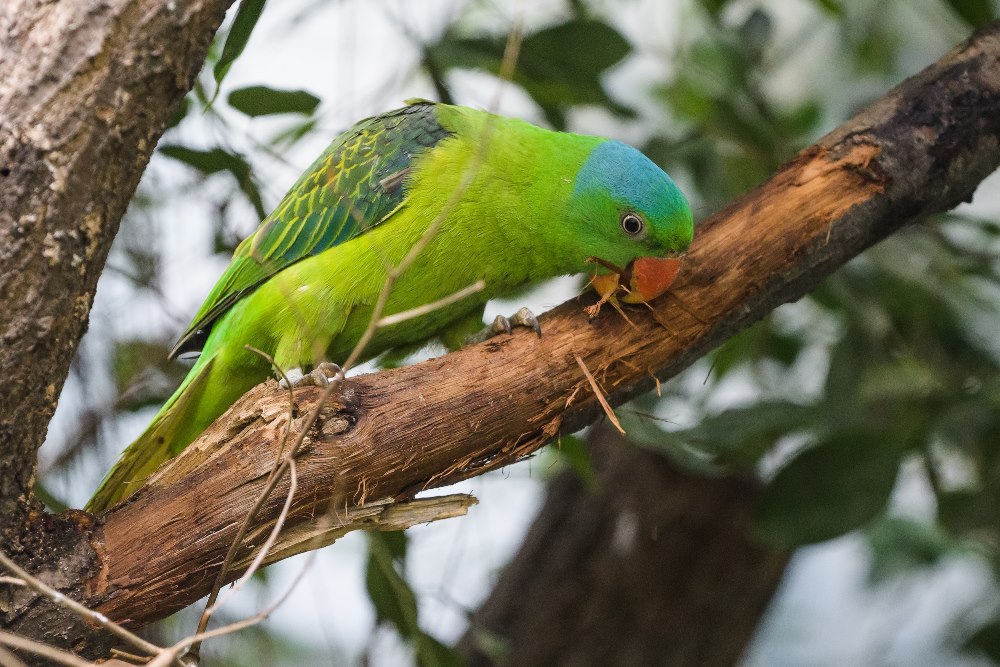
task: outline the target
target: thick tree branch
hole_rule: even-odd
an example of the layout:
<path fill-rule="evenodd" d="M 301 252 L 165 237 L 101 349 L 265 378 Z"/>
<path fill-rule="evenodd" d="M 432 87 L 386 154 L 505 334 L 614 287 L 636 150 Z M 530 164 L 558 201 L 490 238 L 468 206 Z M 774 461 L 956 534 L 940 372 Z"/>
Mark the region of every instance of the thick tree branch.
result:
<path fill-rule="evenodd" d="M 343 515 L 373 499 L 403 498 L 502 466 L 537 449 L 561 431 L 574 429 L 598 417 L 597 402 L 574 356 L 579 355 L 616 405 L 650 386 L 654 377 L 667 378 L 780 304 L 799 298 L 844 262 L 906 224 L 969 199 L 979 182 L 1000 164 L 1000 24 L 993 24 L 787 163 L 774 177 L 702 224 L 672 297 L 629 312 L 633 327 L 609 309 L 589 323 L 575 299 L 543 317 L 544 338 L 519 333 L 420 364 L 348 380 L 336 402 L 326 407 L 297 460 L 299 489 L 288 525 L 308 524 L 331 508 Z M 127 503 L 108 512 L 98 546 L 104 560 L 100 574 L 89 581 L 87 601 L 112 618 L 136 626 L 160 618 L 204 595 L 244 513 L 257 498 L 276 458 L 288 417 L 287 394 L 269 382 L 248 393 L 177 460 L 162 470 Z M 282 506 L 287 483 L 263 507 L 258 533 L 248 540 L 247 551 L 263 539 Z M 296 392 L 297 413 L 291 417 L 293 432 L 313 406 L 321 390 L 306 388 Z"/>

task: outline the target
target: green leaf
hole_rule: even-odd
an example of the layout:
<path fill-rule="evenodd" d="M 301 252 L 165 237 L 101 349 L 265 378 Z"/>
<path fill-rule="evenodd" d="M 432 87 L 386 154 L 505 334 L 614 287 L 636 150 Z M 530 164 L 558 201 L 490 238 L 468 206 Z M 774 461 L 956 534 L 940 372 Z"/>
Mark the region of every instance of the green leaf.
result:
<path fill-rule="evenodd" d="M 1000 522 L 1000 494 L 991 488 L 987 488 L 976 491 L 962 490 L 945 492 L 938 495 L 938 519 L 951 532 L 960 535 L 973 533 L 977 531 L 994 529 Z"/>
<path fill-rule="evenodd" d="M 689 76 L 679 76 L 674 82 L 663 90 L 663 96 L 679 119 L 700 123 L 705 122 L 713 113 L 715 101 L 713 96 Z"/>
<path fill-rule="evenodd" d="M 550 449 L 573 470 L 587 489 L 594 490 L 598 487 L 597 479 L 586 443 L 580 438 L 573 436 L 563 436 L 557 441 L 552 443 Z"/>
<path fill-rule="evenodd" d="M 887 29 L 884 25 L 877 23 L 857 42 L 854 58 L 860 73 L 876 75 L 882 73 L 886 67 L 887 63 L 893 63 L 900 47 L 902 40 L 900 35 Z"/>
<path fill-rule="evenodd" d="M 925 568 L 935 565 L 945 556 L 958 548 L 958 544 L 938 527 L 933 524 L 902 517 L 888 517 L 871 525 L 868 531 L 869 542 L 873 555 L 869 579 L 874 583 L 885 580 L 892 576 L 903 574 L 919 568 Z"/>
<path fill-rule="evenodd" d="M 685 450 L 695 449 L 740 468 L 752 467 L 761 456 L 772 448 L 777 440 L 790 434 L 808 430 L 818 419 L 817 409 L 813 406 L 805 406 L 786 401 L 761 401 L 749 406 L 730 409 L 715 415 L 703 417 L 697 426 L 687 429 L 675 431 L 664 431 L 654 428 L 637 429 L 628 422 L 626 429 L 636 444 L 675 456 Z"/>
<path fill-rule="evenodd" d="M 178 145 L 166 145 L 157 148 L 161 154 L 184 163 L 207 175 L 223 172 L 229 172 L 236 180 L 238 185 L 255 209 L 258 215 L 262 219 L 267 216 L 258 187 L 253 177 L 250 165 L 241 155 L 235 154 L 218 147 L 206 150 L 196 149 Z"/>
<path fill-rule="evenodd" d="M 964 647 L 966 651 L 979 653 L 984 655 L 996 662 L 1000 662 L 1000 619 L 994 619 L 981 627 L 968 639 Z"/>
<path fill-rule="evenodd" d="M 874 364 L 864 370 L 860 384 L 856 388 L 859 400 L 863 403 L 925 398 L 941 390 L 941 383 L 933 369 L 915 357 L 902 357 L 897 359 Z"/>
<path fill-rule="evenodd" d="M 565 125 L 565 108 L 580 104 L 598 104 L 617 114 L 628 117 L 634 116 L 634 111 L 609 98 L 600 81 L 602 74 L 623 59 L 631 50 L 631 44 L 611 26 L 595 19 L 573 19 L 529 35 L 523 40 L 513 78 L 539 104 L 550 123 L 559 129 Z M 505 41 L 492 38 L 459 38 L 448 34 L 437 43 L 427 47 L 426 59 L 439 68 L 483 69 L 496 74 L 500 72 Z"/>
<path fill-rule="evenodd" d="M 523 43 L 518 64 L 533 69 L 536 76 L 559 79 L 566 81 L 593 79 L 623 59 L 631 49 L 630 43 L 616 30 L 604 22 L 590 19 L 569 21 L 540 31 L 526 37 Z"/>
<path fill-rule="evenodd" d="M 226 171 L 248 170 L 247 162 L 240 157 L 219 148 L 204 150 L 177 145 L 159 146 L 159 152 L 167 156 L 193 167 L 206 174 L 211 174 Z"/>
<path fill-rule="evenodd" d="M 417 662 L 420 667 L 458 667 L 463 664 L 456 651 L 430 635 L 422 632 L 416 637 L 415 644 Z"/>
<path fill-rule="evenodd" d="M 378 536 L 381 545 L 385 547 L 393 561 L 401 567 L 406 558 L 408 549 L 408 539 L 405 531 L 381 531 L 377 533 L 371 533 L 370 537 Z"/>
<path fill-rule="evenodd" d="M 841 17 L 844 15 L 844 9 L 842 3 L 837 0 L 814 0 L 814 4 L 820 7 L 823 11 L 832 16 Z"/>
<path fill-rule="evenodd" d="M 415 651 L 418 664 L 422 667 L 458 667 L 461 663 L 455 651 L 419 628 L 416 596 L 401 572 L 405 560 L 407 544 L 405 533 L 401 532 L 368 532 L 369 557 L 366 569 L 366 585 L 369 596 L 375 606 L 378 622 L 390 622 L 402 637 L 411 643 Z"/>
<path fill-rule="evenodd" d="M 302 122 L 297 123 L 275 135 L 270 141 L 271 145 L 288 147 L 296 143 L 305 136 L 315 130 L 317 123 L 317 117 L 311 117 Z"/>
<path fill-rule="evenodd" d="M 825 383 L 826 402 L 834 414 L 849 414 L 857 408 L 857 392 L 867 368 L 876 361 L 875 356 L 878 352 L 864 336 L 855 328 L 851 327 L 832 349 L 829 368 Z"/>
<path fill-rule="evenodd" d="M 70 508 L 69 505 L 52 493 L 40 482 L 36 480 L 34 487 L 34 494 L 37 499 L 41 501 L 50 512 L 55 513 L 60 513 Z"/>
<path fill-rule="evenodd" d="M 266 0 L 243 0 L 241 4 L 228 34 L 220 57 L 213 68 L 213 73 L 217 86 L 220 86 L 235 60 L 242 54 L 264 8 Z"/>
<path fill-rule="evenodd" d="M 741 45 L 751 59 L 758 61 L 773 36 L 774 28 L 770 15 L 761 8 L 755 8 L 739 28 L 738 33 Z"/>
<path fill-rule="evenodd" d="M 369 596 L 375 606 L 378 622 L 390 622 L 403 637 L 409 639 L 418 633 L 416 597 L 409 585 L 397 570 L 401 566 L 405 556 L 406 537 L 403 532 L 390 533 L 373 531 L 368 533 L 369 555 L 366 570 L 366 585 Z"/>
<path fill-rule="evenodd" d="M 113 349 L 111 369 L 119 394 L 123 393 L 128 386 L 140 372 L 152 365 L 157 361 L 165 358 L 170 349 L 161 344 L 140 339 L 127 339 L 116 342 Z"/>
<path fill-rule="evenodd" d="M 728 0 L 700 0 L 700 4 L 712 15 L 717 17 L 728 4 Z"/>
<path fill-rule="evenodd" d="M 229 105 L 250 117 L 257 117 L 267 115 L 293 113 L 308 115 L 313 113 L 320 102 L 319 98 L 304 90 L 285 90 L 275 89 L 264 86 L 249 86 L 232 91 L 227 98 Z"/>
<path fill-rule="evenodd" d="M 756 508 L 756 532 L 770 542 L 790 547 L 828 540 L 863 526 L 882 513 L 893 489 L 901 457 L 899 449 L 888 447 L 877 434 L 869 432 L 846 432 L 829 436 L 821 443 L 804 451 L 783 467 L 765 489 Z"/>
<path fill-rule="evenodd" d="M 503 51 L 503 43 L 493 39 L 485 38 L 460 38 L 446 33 L 440 41 L 426 47 L 427 57 L 433 60 L 436 65 L 443 68 L 478 69 L 490 71 L 498 74 Z"/>
<path fill-rule="evenodd" d="M 148 406 L 161 405 L 181 382 L 188 369 L 182 365 L 169 362 L 167 356 L 170 345 L 139 339 L 125 339 L 115 342 L 112 351 L 111 373 L 118 393 L 115 410 L 133 412 Z"/>
<path fill-rule="evenodd" d="M 177 110 L 168 121 L 165 129 L 169 129 L 176 126 L 186 117 L 190 110 L 191 106 L 190 96 L 185 96 L 182 100 Z"/>
<path fill-rule="evenodd" d="M 972 27 L 980 27 L 993 20 L 996 16 L 994 2 L 991 0 L 949 0 L 948 3 L 954 11 Z"/>
<path fill-rule="evenodd" d="M 805 135 L 809 135 L 813 133 L 822 119 L 823 107 L 815 100 L 810 100 L 783 116 L 783 121 L 790 137 L 801 137 Z"/>
<path fill-rule="evenodd" d="M 731 338 L 711 354 L 712 365 L 711 370 L 712 379 L 720 380 L 742 363 L 761 361 L 765 359 L 771 359 L 786 367 L 792 366 L 805 345 L 798 337 L 781 332 L 776 329 L 771 318 L 766 318 L 760 322 Z"/>

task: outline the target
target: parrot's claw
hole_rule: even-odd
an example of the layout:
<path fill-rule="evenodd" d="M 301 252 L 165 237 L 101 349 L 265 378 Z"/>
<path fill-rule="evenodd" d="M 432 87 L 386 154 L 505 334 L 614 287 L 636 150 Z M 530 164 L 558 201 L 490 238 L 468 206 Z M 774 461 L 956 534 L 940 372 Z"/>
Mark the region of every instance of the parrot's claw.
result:
<path fill-rule="evenodd" d="M 510 326 L 520 326 L 532 329 L 540 339 L 542 334 L 540 325 L 536 317 L 528 307 L 521 307 L 510 319 Z"/>
<path fill-rule="evenodd" d="M 304 373 L 300 368 L 291 369 L 285 373 L 285 377 L 278 383 L 281 387 L 286 389 L 304 386 L 310 386 L 325 387 L 342 374 L 342 368 L 336 364 L 329 362 L 322 362 L 308 373 Z"/>
<path fill-rule="evenodd" d="M 302 381 L 304 377 L 303 371 L 299 368 L 286 370 L 279 380 L 279 386 L 284 389 L 288 389 L 299 385 Z"/>
<path fill-rule="evenodd" d="M 479 332 L 469 337 L 468 344 L 480 343 L 501 334 L 510 334 L 514 327 L 523 327 L 532 329 L 541 338 L 541 327 L 535 315 L 527 307 L 523 307 L 510 317 L 499 315 L 487 326 Z"/>
<path fill-rule="evenodd" d="M 313 379 L 315 386 L 325 386 L 335 381 L 344 377 L 343 369 L 337 364 L 325 361 L 317 365 L 309 374 Z"/>
<path fill-rule="evenodd" d="M 491 337 L 505 333 L 509 335 L 512 331 L 512 326 L 509 318 L 503 315 L 497 315 L 491 324 L 486 329 L 486 333 L 489 333 L 488 337 Z"/>

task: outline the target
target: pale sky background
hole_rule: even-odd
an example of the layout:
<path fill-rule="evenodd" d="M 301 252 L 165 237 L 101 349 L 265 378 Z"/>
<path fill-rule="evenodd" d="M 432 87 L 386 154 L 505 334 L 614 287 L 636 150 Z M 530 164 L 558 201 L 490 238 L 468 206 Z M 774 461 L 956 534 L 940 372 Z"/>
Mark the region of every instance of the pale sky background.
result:
<path fill-rule="evenodd" d="M 941 649 L 960 640 L 950 634 L 952 621 L 985 617 L 998 600 L 987 569 L 972 558 L 951 558 L 933 570 L 872 590 L 867 584 L 869 553 L 863 539 L 849 536 L 798 552 L 745 662 L 754 667 L 790 665 L 950 665 L 968 667 L 985 663 Z M 405 98 L 434 95 L 432 87 L 412 66 L 417 53 L 409 34 L 434 38 L 465 0 L 320 2 L 303 20 L 296 17 L 311 1 L 270 2 L 246 52 L 231 70 L 222 92 L 256 83 L 284 89 L 305 88 L 322 99 L 320 131 L 269 165 L 262 191 L 270 208 L 335 134 L 360 118 L 400 105 Z M 554 459 L 545 455 L 449 489 L 473 493 L 481 501 L 466 517 L 410 529 L 409 579 L 419 597 L 421 625 L 446 643 L 457 639 L 465 629 L 464 610 L 473 610 L 489 591 L 498 570 L 515 551 L 543 496 L 543 480 L 553 473 Z M 88 338 L 176 332 L 185 325 L 228 262 L 223 257 L 205 259 L 212 245 L 208 211 L 201 200 L 183 195 L 192 172 L 164 159 L 156 159 L 145 179 L 171 203 L 151 222 L 164 233 L 166 309 L 152 296 L 135 293 L 124 279 L 111 273 L 101 279 Z M 342 650 L 355 657 L 372 641 L 373 612 L 364 589 L 363 570 L 366 554 L 364 536 L 355 532 L 319 553 L 307 576 L 267 624 L 331 654 L 331 665 L 343 663 Z M 616 25 L 640 52 L 617 68 L 607 83 L 612 92 L 657 119 L 663 111 L 648 100 L 649 81 L 664 81 L 670 73 L 663 57 L 676 48 L 681 15 L 692 10 L 687 2 L 631 1 L 594 3 L 613 10 Z M 829 65 L 837 35 L 817 24 L 815 4 L 802 0 L 773 0 L 779 38 L 791 48 L 806 40 L 808 58 L 794 58 L 769 85 L 792 100 L 812 82 L 845 75 L 848 69 Z M 912 23 L 914 36 L 908 60 L 916 72 L 964 37 L 963 28 L 950 17 L 926 14 L 927 2 L 899 3 L 899 20 Z M 155 410 L 146 410 L 124 421 L 105 441 L 106 460 L 92 462 L 53 489 L 79 507 L 118 452 L 145 427 Z M 477 2 L 476 22 L 505 26 L 519 14 L 530 27 L 562 15 L 561 2 Z M 900 513 L 928 517 L 933 501 L 917 468 L 903 474 L 894 502 Z M 488 317 L 529 304 L 538 314 L 573 294 L 578 282 L 568 277 L 513 303 L 492 304 Z M 572 127 L 640 143 L 641 128 L 583 111 L 570 116 Z M 474 106 L 489 106 L 498 85 L 487 75 L 463 74 L 452 80 L 458 101 Z M 81 388 L 68 384 L 42 457 L 53 457 L 62 434 L 72 427 Z M 233 124 L 248 136 L 224 138 L 249 151 L 252 136 L 262 141 L 288 124 L 287 119 L 247 119 L 232 113 Z M 857 99 L 883 91 L 852 80 L 829 80 L 826 87 L 833 111 L 850 109 Z M 225 139 L 206 123 L 193 118 L 167 139 L 207 147 Z M 374 637 L 373 665 L 406 664 L 408 652 L 389 632 Z M 509 88 L 501 97 L 500 112 L 541 123 L 544 117 L 522 92 Z M 1000 177 L 994 175 L 978 192 L 973 210 L 984 216 L 1000 212 Z M 302 555 L 269 568 L 272 596 L 279 594 L 303 565 Z M 228 609 L 233 614 L 251 614 L 266 604 L 253 589 L 240 593 Z M 87 347 L 88 363 L 107 364 L 107 350 L 93 344 Z M 724 400 L 745 400 L 744 390 L 736 380 Z M 241 236 L 251 232 L 258 220 L 247 208 Z M 787 317 L 809 317 L 792 305 Z M 745 2 L 734 11 L 747 12 L 758 3 Z M 683 421 L 684 414 L 669 413 L 671 419 Z"/>

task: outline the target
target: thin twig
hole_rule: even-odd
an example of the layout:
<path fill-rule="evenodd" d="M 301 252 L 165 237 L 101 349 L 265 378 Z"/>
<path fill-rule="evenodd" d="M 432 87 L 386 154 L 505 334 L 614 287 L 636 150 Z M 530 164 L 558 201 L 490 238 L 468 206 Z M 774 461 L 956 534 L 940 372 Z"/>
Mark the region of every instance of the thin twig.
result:
<path fill-rule="evenodd" d="M 656 415 L 645 412 L 633 410 L 626 410 L 624 411 L 638 416 L 644 418 L 674 425 L 678 425 L 678 422 L 665 418 L 656 416 Z"/>
<path fill-rule="evenodd" d="M 264 502 L 268 499 L 292 461 L 305 437 L 318 415 L 320 405 L 324 404 L 332 391 L 331 387 L 343 377 L 342 369 L 336 379 L 328 385 L 321 401 L 308 417 L 305 426 L 298 435 L 294 444 L 275 464 L 270 473 L 264 489 L 242 523 L 227 552 L 210 594 L 196 630 L 196 635 L 203 633 L 216 607 L 216 601 L 245 535 Z M 294 412 L 294 396 L 291 383 L 284 372 L 268 354 L 255 348 L 250 348 L 268 360 L 285 381 L 289 392 L 289 410 L 288 421 L 279 452 L 283 452 L 289 435 Z M 196 642 L 191 645 L 191 651 L 196 659 L 200 650 L 200 642 Z M 290 503 L 291 485 L 289 496 L 286 500 L 286 507 Z M 262 558 L 267 555 L 265 551 L 257 557 Z M 275 525 L 280 531 L 280 525 Z"/>
<path fill-rule="evenodd" d="M 265 620 L 286 601 L 301 580 L 308 568 L 303 567 L 285 590 L 271 605 L 251 617 L 211 630 L 198 633 L 185 638 L 168 648 L 163 650 L 160 655 L 147 663 L 144 667 L 165 667 L 170 664 L 171 659 L 175 659 L 183 652 L 190 647 L 192 649 L 189 654 L 194 653 L 194 648 L 200 645 L 204 640 L 236 632 L 258 624 Z M 308 561 L 312 562 L 317 551 L 311 551 Z"/>
<path fill-rule="evenodd" d="M 940 499 L 943 494 L 942 481 L 935 462 L 934 453 L 930 445 L 925 443 L 922 447 L 922 460 L 923 466 L 927 479 L 935 498 Z"/>
<path fill-rule="evenodd" d="M 71 653 L 15 634 L 0 630 L 0 644 L 4 645 L 34 654 L 56 663 L 70 667 L 94 667 L 94 663 L 85 660 Z M 170 664 L 170 660 L 160 664 L 165 666 Z"/>
<path fill-rule="evenodd" d="M 584 263 L 595 264 L 599 265 L 607 269 L 616 275 L 620 276 L 624 274 L 626 270 L 607 260 L 594 256 L 585 257 Z"/>
<path fill-rule="evenodd" d="M 27 664 L 20 660 L 14 653 L 7 649 L 0 646 L 0 666 L 5 667 L 28 667 Z"/>
<path fill-rule="evenodd" d="M 137 665 L 144 665 L 149 661 L 148 657 L 135 654 L 116 648 L 112 647 L 109 652 L 113 658 L 118 658 Z"/>
<path fill-rule="evenodd" d="M 598 401 L 611 422 L 622 435 L 626 434 L 610 405 L 608 403 L 596 380 L 591 373 L 580 356 L 574 353 L 575 360 L 583 372 L 591 387 Z"/>
<path fill-rule="evenodd" d="M 699 316 L 692 310 L 687 305 L 683 300 L 672 291 L 669 290 L 663 294 L 664 296 L 672 300 L 683 310 L 690 316 L 701 324 L 707 326 L 708 322 Z"/>
<path fill-rule="evenodd" d="M 275 463 L 276 467 L 279 463 L 283 455 L 285 445 L 290 435 L 291 424 L 294 417 L 295 408 L 294 397 L 293 384 L 287 376 L 285 370 L 276 363 L 273 356 L 247 343 L 244 348 L 257 354 L 268 361 L 274 371 L 279 375 L 288 391 L 289 402 L 288 411 L 288 418 L 282 440 L 281 445 L 278 449 L 278 459 Z"/>
<path fill-rule="evenodd" d="M 330 380 L 315 407 L 309 414 L 292 447 L 282 464 L 272 475 L 273 479 L 262 492 L 257 502 L 248 514 L 244 527 L 249 526 L 264 501 L 272 492 L 286 464 L 296 453 L 318 417 L 320 410 L 342 383 L 347 372 L 357 363 L 379 327 L 388 325 L 384 322 L 397 323 L 409 318 L 400 317 L 408 313 L 399 313 L 383 318 L 383 313 L 395 282 L 416 260 L 437 233 L 447 217 L 471 184 L 473 178 L 485 160 L 494 121 L 490 116 L 483 127 L 473 159 L 463 175 L 462 179 L 442 208 L 397 266 L 386 271 L 386 278 L 372 311 L 366 329 L 353 348 L 338 374 Z M 505 81 L 510 81 L 521 43 L 521 32 L 519 24 L 512 32 L 505 49 L 501 77 Z M 197 653 L 201 640 L 210 636 L 206 630 L 211 608 L 224 580 L 224 574 L 221 570 L 198 627 L 197 638 L 191 645 L 193 653 Z M 483 281 L 478 282 L 454 294 L 422 307 L 425 314 L 485 288 Z M 336 510 L 332 507 L 318 520 L 318 524 L 329 522 Z M 314 559 L 310 556 L 296 577 L 296 581 L 304 575 Z M 235 555 L 237 542 L 235 540 L 225 561 L 230 563 Z"/>
<path fill-rule="evenodd" d="M 421 236 L 397 266 L 387 272 L 386 281 L 373 309 L 368 326 L 355 346 L 344 365 L 345 369 L 350 369 L 355 365 L 377 330 L 394 283 L 414 262 L 435 236 L 460 199 L 464 195 L 486 158 L 495 122 L 493 116 L 488 116 L 476 143 L 477 149 L 461 180 L 441 209 Z M 504 51 L 500 74 L 501 80 L 507 83 L 512 78 L 522 39 L 522 31 L 518 22 L 511 32 Z M 498 106 L 502 86 L 497 92 L 492 106 Z"/>
<path fill-rule="evenodd" d="M 453 304 L 469 296 L 485 289 L 486 284 L 484 280 L 479 280 L 464 288 L 438 300 L 414 308 L 381 318 L 376 325 L 381 328 L 393 325 L 428 314 Z"/>
<path fill-rule="evenodd" d="M 346 369 L 342 367 L 328 383 L 315 407 L 308 415 L 292 446 L 282 459 L 279 465 L 272 469 L 264 488 L 242 524 L 227 553 L 201 617 L 196 634 L 201 636 L 206 629 L 220 591 L 244 536 L 265 501 L 270 497 L 284 473 L 288 469 L 307 435 L 315 423 L 321 409 L 339 386 L 345 377 Z M 201 644 L 197 642 L 192 645 L 192 651 L 196 656 Z"/>
<path fill-rule="evenodd" d="M 442 208 L 397 266 L 387 270 L 385 281 L 374 306 L 368 325 L 344 364 L 344 369 L 348 370 L 358 363 L 377 330 L 395 283 L 411 266 L 434 238 L 460 199 L 464 195 L 485 158 L 493 128 L 493 118 L 488 117 L 478 144 L 478 148 L 472 162 L 463 174 L 462 179 Z"/>
<path fill-rule="evenodd" d="M 0 550 L 0 565 L 21 579 L 25 585 L 51 600 L 54 603 L 68 609 L 87 621 L 97 623 L 118 637 L 139 649 L 151 655 L 156 655 L 162 650 L 155 645 L 145 640 L 115 623 L 99 612 L 90 609 L 51 587 L 19 566 Z"/>
<path fill-rule="evenodd" d="M 627 315 L 616 298 L 612 298 L 607 301 L 617 313 L 623 318 L 626 323 L 634 329 L 637 329 L 637 327 Z M 629 290 L 624 290 L 627 292 Z"/>
<path fill-rule="evenodd" d="M 207 612 L 211 614 L 215 608 L 220 607 L 227 599 L 240 590 L 259 568 L 275 543 L 287 519 L 293 498 L 297 490 L 297 470 L 294 458 L 288 461 L 290 487 L 281 511 L 267 539 L 261 547 L 257 555 L 243 574 L 220 600 Z"/>

